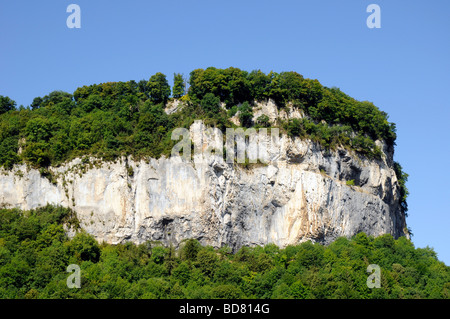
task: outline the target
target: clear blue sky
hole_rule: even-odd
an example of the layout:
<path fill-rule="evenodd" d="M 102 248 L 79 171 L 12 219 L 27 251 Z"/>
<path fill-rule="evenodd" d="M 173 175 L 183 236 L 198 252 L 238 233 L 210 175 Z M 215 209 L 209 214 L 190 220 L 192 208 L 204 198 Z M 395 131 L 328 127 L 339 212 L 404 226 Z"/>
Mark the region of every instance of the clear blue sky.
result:
<path fill-rule="evenodd" d="M 247 70 L 260 69 L 264 71 L 296 71 L 308 78 L 317 78 L 323 85 L 337 87 L 359 100 L 369 100 L 390 115 L 390 121 L 397 123 L 398 135 L 395 159 L 401 163 L 410 177 L 407 185 L 410 191 L 408 225 L 414 233 L 413 240 L 416 247 L 433 246 L 440 259 L 450 266 L 449 232 L 450 216 L 449 134 L 450 104 L 450 1 L 426 0 L 393 1 L 371 0 L 315 0 L 275 1 L 251 0 L 203 1 L 197 0 L 159 1 L 50 0 L 46 1 L 2 1 L 0 5 L 0 95 L 6 95 L 27 107 L 36 96 L 43 96 L 55 90 L 63 90 L 71 93 L 79 86 L 110 81 L 122 81 L 147 79 L 156 72 L 163 72 L 171 79 L 174 72 L 187 74 L 194 69 L 212 66 L 223 68 L 232 66 Z M 370 29 L 366 26 L 367 6 L 373 2 L 381 7 L 381 29 Z M 71 2 L 81 6 L 81 29 L 68 29 L 66 8 Z"/>

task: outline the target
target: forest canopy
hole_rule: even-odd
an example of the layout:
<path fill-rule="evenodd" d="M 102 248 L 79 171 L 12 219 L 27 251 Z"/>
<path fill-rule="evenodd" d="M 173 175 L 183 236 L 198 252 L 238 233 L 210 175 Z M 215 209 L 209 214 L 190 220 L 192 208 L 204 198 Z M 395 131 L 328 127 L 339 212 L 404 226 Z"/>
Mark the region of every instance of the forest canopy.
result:
<path fill-rule="evenodd" d="M 71 225 L 75 230 L 79 227 L 75 214 L 70 209 L 52 206 L 48 206 L 32 210 L 0 209 L 0 298 L 54 299 L 69 298 L 128 298 L 135 299 L 196 298 L 240 298 L 313 299 L 344 298 L 372 299 L 387 298 L 403 299 L 432 298 L 450 298 L 450 268 L 438 259 L 432 248 L 415 248 L 411 241 L 403 237 L 396 239 L 388 234 L 374 238 L 361 232 L 350 239 L 338 238 L 328 246 L 307 242 L 282 248 L 270 243 L 264 246 L 244 247 L 233 251 L 227 246 L 216 248 L 201 245 L 196 239 L 184 240 L 177 249 L 163 246 L 157 242 L 146 242 L 139 245 L 128 243 L 113 245 L 98 242 L 91 236 L 80 229 L 72 239 L 67 237 L 63 225 Z M 368 273 L 366 268 L 371 264 L 377 264 L 381 270 L 380 288 L 369 288 L 367 284 Z M 80 289 L 67 287 L 68 269 L 69 264 L 79 265 L 81 272 Z"/>
<path fill-rule="evenodd" d="M 226 69 L 210 68 L 192 70 L 187 80 L 179 73 L 174 74 L 172 89 L 165 74 L 158 72 L 147 80 L 122 82 L 110 82 L 79 87 L 72 93 L 54 91 L 43 97 L 36 97 L 28 107 L 16 108 L 16 102 L 8 97 L 0 96 L 0 166 L 11 168 L 15 163 L 25 162 L 37 167 L 55 166 L 79 156 L 90 155 L 110 159 L 125 155 L 158 157 L 169 154 L 174 142 L 169 138 L 174 127 L 188 127 L 196 119 L 204 119 L 207 124 L 222 128 L 237 126 L 229 119 L 238 112 L 242 127 L 262 127 L 277 126 L 292 137 L 309 138 L 327 148 L 346 147 L 371 158 L 380 158 L 381 151 L 374 141 L 383 139 L 388 146 L 393 146 L 396 138 L 395 124 L 389 122 L 387 114 L 369 102 L 355 100 L 338 89 L 322 86 L 318 81 L 305 78 L 296 72 L 265 73 L 259 70 L 248 72 L 232 67 Z M 307 116 L 302 119 L 279 120 L 275 123 L 270 123 L 263 117 L 253 120 L 252 107 L 256 101 L 272 99 L 280 109 L 288 104 L 303 111 Z M 168 115 L 164 110 L 168 102 L 176 97 L 185 105 L 180 111 Z M 219 106 L 224 103 L 225 108 Z"/>

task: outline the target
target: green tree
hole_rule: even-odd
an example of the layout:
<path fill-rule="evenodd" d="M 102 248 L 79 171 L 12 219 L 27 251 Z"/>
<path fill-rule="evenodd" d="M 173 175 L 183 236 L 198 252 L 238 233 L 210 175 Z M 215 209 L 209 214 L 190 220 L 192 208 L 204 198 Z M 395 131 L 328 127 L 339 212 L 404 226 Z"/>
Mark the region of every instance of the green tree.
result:
<path fill-rule="evenodd" d="M 248 78 L 251 98 L 258 101 L 265 99 L 267 99 L 268 94 L 268 90 L 271 82 L 271 78 L 260 70 L 254 70 L 248 74 Z"/>
<path fill-rule="evenodd" d="M 101 109 L 103 105 L 103 101 L 101 97 L 99 95 L 95 94 L 90 94 L 81 104 L 81 108 L 86 112 L 91 112 L 96 109 Z"/>
<path fill-rule="evenodd" d="M 262 127 L 266 127 L 264 128 L 270 127 L 270 120 L 268 116 L 264 114 L 260 116 L 256 119 L 256 124 Z"/>
<path fill-rule="evenodd" d="M 295 118 L 288 121 L 287 130 L 289 136 L 294 137 L 301 137 L 306 135 L 306 132 L 302 120 Z"/>
<path fill-rule="evenodd" d="M 228 107 L 251 99 L 250 94 L 250 85 L 247 76 L 248 76 L 247 72 L 241 70 L 233 67 L 228 68 L 223 70 L 218 70 L 218 73 L 223 76 L 225 83 L 221 85 L 221 89 L 222 93 L 221 100 L 223 100 Z"/>
<path fill-rule="evenodd" d="M 198 252 L 200 251 L 201 247 L 200 243 L 197 240 L 193 239 L 188 239 L 184 244 L 181 249 L 181 258 L 184 260 L 195 261 L 197 257 Z"/>
<path fill-rule="evenodd" d="M 281 284 L 276 285 L 271 296 L 272 299 L 292 299 L 291 290 L 289 286 L 284 282 L 279 283 Z"/>
<path fill-rule="evenodd" d="M 41 107 L 52 106 L 65 101 L 71 101 L 73 97 L 70 93 L 62 91 L 54 91 L 42 98 L 42 102 L 40 105 Z"/>
<path fill-rule="evenodd" d="M 301 281 L 295 281 L 290 287 L 291 296 L 295 299 L 306 299 L 308 295 L 308 290 L 303 284 Z"/>
<path fill-rule="evenodd" d="M 399 186 L 400 192 L 399 202 L 403 212 L 405 213 L 408 211 L 407 198 L 409 194 L 409 192 L 406 186 L 406 182 L 407 182 L 409 176 L 408 174 L 404 172 L 402 167 L 398 162 L 394 162 L 394 171 L 395 171 Z"/>
<path fill-rule="evenodd" d="M 39 234 L 36 240 L 36 243 L 37 247 L 44 248 L 49 246 L 54 242 L 59 242 L 61 243 L 65 241 L 66 237 L 63 226 L 55 223 L 56 224 L 51 224 L 44 230 Z"/>
<path fill-rule="evenodd" d="M 55 278 L 59 274 L 63 274 L 67 266 L 67 256 L 62 242 L 56 240 L 49 245 L 45 247 L 37 253 L 35 267 L 32 274 L 34 286 L 43 288 Z"/>
<path fill-rule="evenodd" d="M 0 114 L 2 114 L 14 109 L 15 109 L 16 105 L 16 102 L 10 99 L 9 97 L 0 95 Z"/>
<path fill-rule="evenodd" d="M 73 255 L 78 261 L 88 261 L 97 262 L 100 257 L 100 249 L 98 244 L 92 236 L 84 232 L 78 232 L 75 236 L 71 241 L 67 243 L 67 247 L 69 254 Z"/>
<path fill-rule="evenodd" d="M 25 131 L 27 135 L 27 142 L 48 142 L 52 134 L 51 124 L 47 118 L 37 117 L 28 121 L 28 122 L 25 128 Z"/>
<path fill-rule="evenodd" d="M 182 74 L 178 73 L 174 73 L 174 81 L 173 92 L 172 94 L 174 98 L 178 98 L 182 97 L 185 93 L 185 82 L 183 78 Z"/>
<path fill-rule="evenodd" d="M 246 101 L 238 108 L 239 112 L 239 119 L 242 126 L 248 128 L 252 126 L 252 122 L 253 114 L 252 108 L 248 102 Z"/>
<path fill-rule="evenodd" d="M 28 161 L 33 164 L 37 167 L 48 167 L 51 162 L 51 156 L 49 150 L 49 144 L 44 142 L 39 142 L 33 143 L 33 142 L 27 144 L 23 152 L 23 157 Z"/>
<path fill-rule="evenodd" d="M 155 246 L 157 247 L 153 247 L 152 250 L 151 261 L 157 264 L 163 264 L 164 261 L 166 256 L 168 253 L 168 248 L 166 248 L 162 246 Z"/>
<path fill-rule="evenodd" d="M 170 96 L 171 91 L 170 86 L 167 80 L 165 75 L 159 72 L 151 76 L 147 84 L 147 88 L 151 101 L 156 104 L 161 103 L 165 104 Z"/>
<path fill-rule="evenodd" d="M 32 110 L 36 110 L 36 109 L 40 108 L 43 102 L 43 99 L 40 97 L 35 97 L 30 105 L 30 106 Z"/>
<path fill-rule="evenodd" d="M 10 136 L 3 138 L 0 142 L 0 166 L 4 166 L 5 168 L 10 169 L 12 168 L 14 164 L 18 163 L 20 159 L 17 153 L 18 151 L 18 138 L 15 136 Z"/>
<path fill-rule="evenodd" d="M 213 94 L 214 93 L 207 93 L 203 98 L 200 103 L 202 108 L 206 113 L 209 117 L 216 117 L 220 110 L 220 99 Z"/>
<path fill-rule="evenodd" d="M 237 299 L 241 298 L 243 294 L 240 288 L 230 284 L 224 284 L 215 287 L 211 289 L 212 298 L 223 299 Z"/>
<path fill-rule="evenodd" d="M 203 249 L 198 252 L 197 256 L 197 260 L 195 264 L 195 266 L 201 270 L 205 276 L 212 277 L 215 271 L 218 261 L 218 257 L 214 251 L 206 250 L 208 249 Z"/>
<path fill-rule="evenodd" d="M 200 69 L 193 70 L 190 74 L 189 85 L 190 83 L 189 93 L 192 97 L 194 99 L 199 101 L 204 98 L 207 93 L 213 94 L 219 98 L 219 100 L 224 100 L 230 94 L 227 91 L 225 77 L 220 70 L 213 67 L 208 67 L 206 70 Z"/>
<path fill-rule="evenodd" d="M 179 280 L 184 286 L 189 280 L 191 275 L 191 271 L 190 267 L 187 262 L 183 261 L 176 267 L 172 270 L 172 275 L 175 279 Z"/>
<path fill-rule="evenodd" d="M 323 256 L 324 250 L 322 245 L 318 244 L 314 244 L 310 241 L 300 244 L 299 249 L 295 258 L 297 263 L 303 267 L 309 267 L 314 266 L 321 267 L 322 265 Z"/>

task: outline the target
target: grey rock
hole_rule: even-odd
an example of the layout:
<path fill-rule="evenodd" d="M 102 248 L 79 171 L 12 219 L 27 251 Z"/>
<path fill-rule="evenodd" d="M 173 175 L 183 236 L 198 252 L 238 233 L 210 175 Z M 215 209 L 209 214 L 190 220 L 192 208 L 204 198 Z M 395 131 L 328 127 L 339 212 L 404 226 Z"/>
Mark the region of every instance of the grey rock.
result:
<path fill-rule="evenodd" d="M 50 169 L 57 182 L 53 184 L 36 170 L 23 165 L 16 166 L 11 170 L 3 170 L 0 175 L 0 203 L 5 206 L 32 209 L 49 203 L 73 208 L 83 228 L 98 240 L 114 244 L 129 241 L 141 243 L 151 239 L 176 246 L 186 238 L 197 238 L 201 243 L 218 247 L 227 245 L 235 250 L 244 245 L 263 245 L 272 242 L 282 247 L 308 240 L 326 244 L 340 236 L 352 236 L 361 231 L 374 236 L 389 233 L 395 237 L 408 236 L 405 219 L 399 205 L 399 186 L 392 164 L 393 151 L 383 146 L 384 154 L 382 160 L 368 160 L 342 148 L 335 151 L 326 152 L 318 145 L 308 140 L 293 139 L 282 135 L 276 144 L 270 142 L 270 137 L 266 139 L 269 158 L 268 164 L 256 164 L 247 168 L 231 163 L 226 163 L 222 157 L 212 155 L 196 162 L 183 160 L 177 157 L 142 160 L 138 162 L 130 158 L 123 158 L 115 162 L 101 162 L 94 158 L 90 159 L 92 166 L 79 159 Z M 347 186 L 346 181 L 355 180 L 355 186 Z M 129 176 L 127 166 L 133 167 L 133 175 Z M 204 130 L 200 122 L 193 125 Z M 204 144 L 208 137 L 203 137 L 200 142 Z M 213 135 L 210 140 L 218 141 Z"/>

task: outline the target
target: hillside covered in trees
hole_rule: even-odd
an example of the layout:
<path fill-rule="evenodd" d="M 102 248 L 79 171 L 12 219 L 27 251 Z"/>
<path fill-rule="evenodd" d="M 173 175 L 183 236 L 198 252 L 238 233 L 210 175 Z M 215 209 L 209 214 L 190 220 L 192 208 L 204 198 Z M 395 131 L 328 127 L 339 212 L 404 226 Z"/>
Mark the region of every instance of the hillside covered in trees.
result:
<path fill-rule="evenodd" d="M 131 243 L 115 245 L 96 242 L 91 236 L 80 230 L 71 240 L 66 235 L 62 224 L 77 226 L 77 219 L 70 209 L 48 206 L 34 210 L 0 209 L 0 298 L 219 298 L 322 298 L 450 298 L 450 268 L 438 260 L 435 252 L 430 248 L 415 248 L 411 242 L 403 237 L 396 240 L 389 234 L 375 238 L 359 233 L 351 239 L 339 238 L 328 246 L 307 242 L 283 248 L 270 244 L 263 247 L 243 247 L 234 254 L 227 248 L 202 247 L 196 240 L 187 240 L 177 249 L 162 246 L 156 242 L 147 242 L 137 245 Z M 79 265 L 81 269 L 81 288 L 67 288 L 66 281 L 70 274 L 66 270 L 69 264 Z M 381 288 L 367 288 L 368 264 L 377 264 L 381 269 Z"/>

